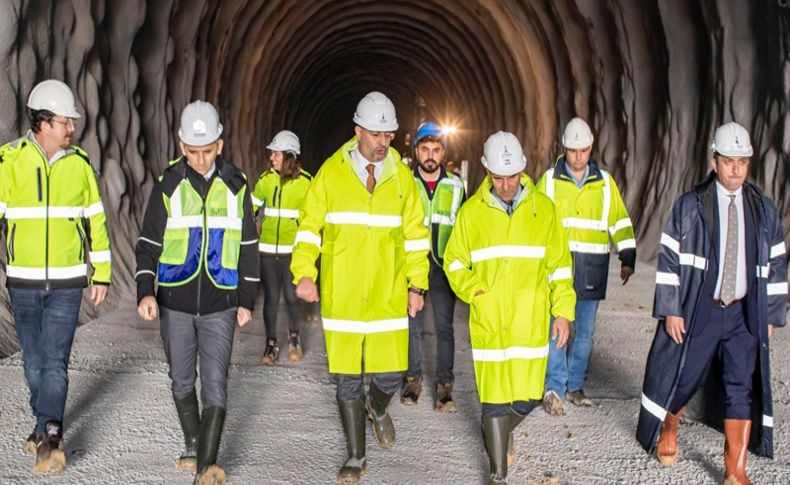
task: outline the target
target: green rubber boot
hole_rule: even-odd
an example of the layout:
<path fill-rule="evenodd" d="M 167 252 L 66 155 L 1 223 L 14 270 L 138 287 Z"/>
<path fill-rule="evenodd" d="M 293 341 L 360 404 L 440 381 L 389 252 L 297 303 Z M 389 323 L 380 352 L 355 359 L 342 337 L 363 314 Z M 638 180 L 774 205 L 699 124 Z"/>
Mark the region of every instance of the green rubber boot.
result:
<path fill-rule="evenodd" d="M 384 393 L 372 383 L 369 385 L 369 391 L 366 397 L 366 408 L 368 416 L 372 422 L 374 435 L 379 444 L 383 448 L 393 448 L 396 438 L 394 425 L 390 416 L 387 412 L 387 407 L 393 395 Z"/>
<path fill-rule="evenodd" d="M 489 457 L 490 467 L 490 474 L 489 485 L 507 485 L 506 479 L 507 475 L 507 457 L 508 439 L 510 432 L 510 416 L 490 417 L 484 416 L 482 419 L 482 427 L 485 446 Z"/>
<path fill-rule="evenodd" d="M 181 399 L 174 399 L 175 404 L 184 437 L 185 445 L 185 450 L 177 461 L 176 465 L 178 469 L 185 470 L 195 470 L 197 467 L 197 445 L 200 428 L 200 419 L 197 396 L 194 388 L 187 396 Z"/>
<path fill-rule="evenodd" d="M 338 399 L 338 407 L 346 439 L 348 458 L 338 473 L 337 482 L 344 484 L 358 484 L 365 473 L 367 464 L 365 454 L 366 428 L 364 404 L 362 400 L 343 401 Z"/>

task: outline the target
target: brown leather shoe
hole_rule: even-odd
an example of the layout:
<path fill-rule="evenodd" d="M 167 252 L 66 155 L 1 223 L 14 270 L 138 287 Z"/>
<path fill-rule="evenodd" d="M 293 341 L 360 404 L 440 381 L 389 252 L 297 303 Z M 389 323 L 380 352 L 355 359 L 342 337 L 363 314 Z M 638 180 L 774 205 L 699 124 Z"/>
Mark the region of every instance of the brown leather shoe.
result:
<path fill-rule="evenodd" d="M 453 387 L 453 382 L 448 382 L 446 383 L 438 383 L 436 387 L 436 394 L 435 411 L 442 413 L 454 413 L 458 411 L 458 405 L 453 399 L 452 395 Z"/>
<path fill-rule="evenodd" d="M 662 466 L 671 467 L 676 464 L 678 456 L 678 432 L 681 413 L 674 414 L 667 412 L 662 426 L 656 450 L 657 457 Z"/>
<path fill-rule="evenodd" d="M 725 446 L 724 450 L 725 472 L 724 485 L 752 485 L 746 474 L 746 468 L 747 450 L 749 441 L 751 425 L 751 420 L 724 419 Z"/>
<path fill-rule="evenodd" d="M 422 376 L 407 376 L 404 381 L 403 386 L 403 391 L 401 397 L 401 403 L 408 405 L 413 405 L 418 403 L 422 388 Z"/>

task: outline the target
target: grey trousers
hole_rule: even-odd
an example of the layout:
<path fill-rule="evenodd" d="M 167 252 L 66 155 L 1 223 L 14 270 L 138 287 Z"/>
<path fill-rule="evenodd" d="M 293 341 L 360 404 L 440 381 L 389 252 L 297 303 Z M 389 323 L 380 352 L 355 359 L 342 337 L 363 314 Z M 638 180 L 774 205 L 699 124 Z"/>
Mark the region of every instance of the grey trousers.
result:
<path fill-rule="evenodd" d="M 361 374 L 337 374 L 337 389 L 336 396 L 337 400 L 345 401 L 360 400 L 364 398 L 364 376 Z M 395 372 L 391 373 L 371 373 L 371 385 L 375 385 L 379 389 L 385 393 L 391 395 L 397 392 L 403 378 L 403 372 Z"/>
<path fill-rule="evenodd" d="M 171 389 L 175 399 L 181 399 L 187 396 L 194 388 L 197 376 L 196 359 L 200 356 L 201 399 L 204 409 L 213 406 L 226 408 L 227 394 L 227 379 L 236 321 L 236 307 L 207 315 L 197 316 L 160 307 L 160 332 L 164 345 L 165 352 L 170 369 L 169 375 L 172 381 Z"/>

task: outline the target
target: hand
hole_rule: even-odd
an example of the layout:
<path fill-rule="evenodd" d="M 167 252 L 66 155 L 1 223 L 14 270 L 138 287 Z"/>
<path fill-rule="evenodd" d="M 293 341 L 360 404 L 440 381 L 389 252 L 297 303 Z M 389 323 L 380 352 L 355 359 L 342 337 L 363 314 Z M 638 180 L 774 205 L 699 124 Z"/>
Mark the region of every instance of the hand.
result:
<path fill-rule="evenodd" d="M 310 303 L 319 301 L 319 298 L 317 286 L 311 278 L 307 277 L 304 277 L 300 279 L 295 291 L 297 297 L 305 301 Z"/>
<path fill-rule="evenodd" d="M 143 320 L 148 321 L 152 321 L 157 318 L 158 312 L 158 306 L 156 300 L 154 296 L 147 296 L 142 299 L 138 305 L 138 314 Z"/>
<path fill-rule="evenodd" d="M 249 309 L 242 307 L 238 307 L 237 312 L 237 320 L 239 327 L 243 327 L 252 320 L 252 313 Z"/>
<path fill-rule="evenodd" d="M 90 287 L 90 298 L 94 306 L 98 307 L 105 299 L 108 291 L 108 286 L 99 284 L 92 284 Z"/>
<path fill-rule="evenodd" d="M 773 324 L 769 324 L 768 327 L 768 336 L 770 340 L 773 337 L 775 328 Z"/>
<path fill-rule="evenodd" d="M 677 344 L 681 344 L 683 341 L 683 336 L 686 332 L 684 320 L 682 317 L 674 316 L 671 315 L 666 317 L 665 328 L 667 333 L 673 341 Z"/>
<path fill-rule="evenodd" d="M 634 273 L 634 268 L 632 268 L 628 266 L 622 266 L 621 269 L 620 275 L 622 282 L 623 286 L 624 285 L 628 282 L 630 278 Z"/>
<path fill-rule="evenodd" d="M 417 313 L 423 309 L 424 303 L 424 296 L 410 291 L 408 293 L 408 312 L 409 316 L 413 318 L 416 317 Z"/>
<path fill-rule="evenodd" d="M 556 348 L 559 349 L 563 348 L 566 344 L 568 340 L 570 333 L 569 322 L 566 318 L 562 317 L 556 317 L 553 324 L 553 330 L 552 334 L 551 339 L 557 341 Z"/>

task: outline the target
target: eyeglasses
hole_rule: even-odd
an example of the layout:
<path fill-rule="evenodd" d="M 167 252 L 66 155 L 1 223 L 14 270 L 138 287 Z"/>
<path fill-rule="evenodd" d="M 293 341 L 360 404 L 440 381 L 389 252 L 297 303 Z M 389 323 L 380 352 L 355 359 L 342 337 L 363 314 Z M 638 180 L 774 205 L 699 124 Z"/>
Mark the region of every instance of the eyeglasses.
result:
<path fill-rule="evenodd" d="M 379 139 L 390 140 L 394 139 L 395 135 L 395 132 L 384 132 L 372 131 L 365 128 L 362 128 L 363 131 L 367 133 L 375 139 Z"/>
<path fill-rule="evenodd" d="M 54 123 L 61 124 L 66 127 L 69 127 L 74 128 L 75 124 L 74 120 L 70 118 L 66 118 L 66 121 L 62 120 L 54 119 L 49 120 L 50 123 Z"/>

